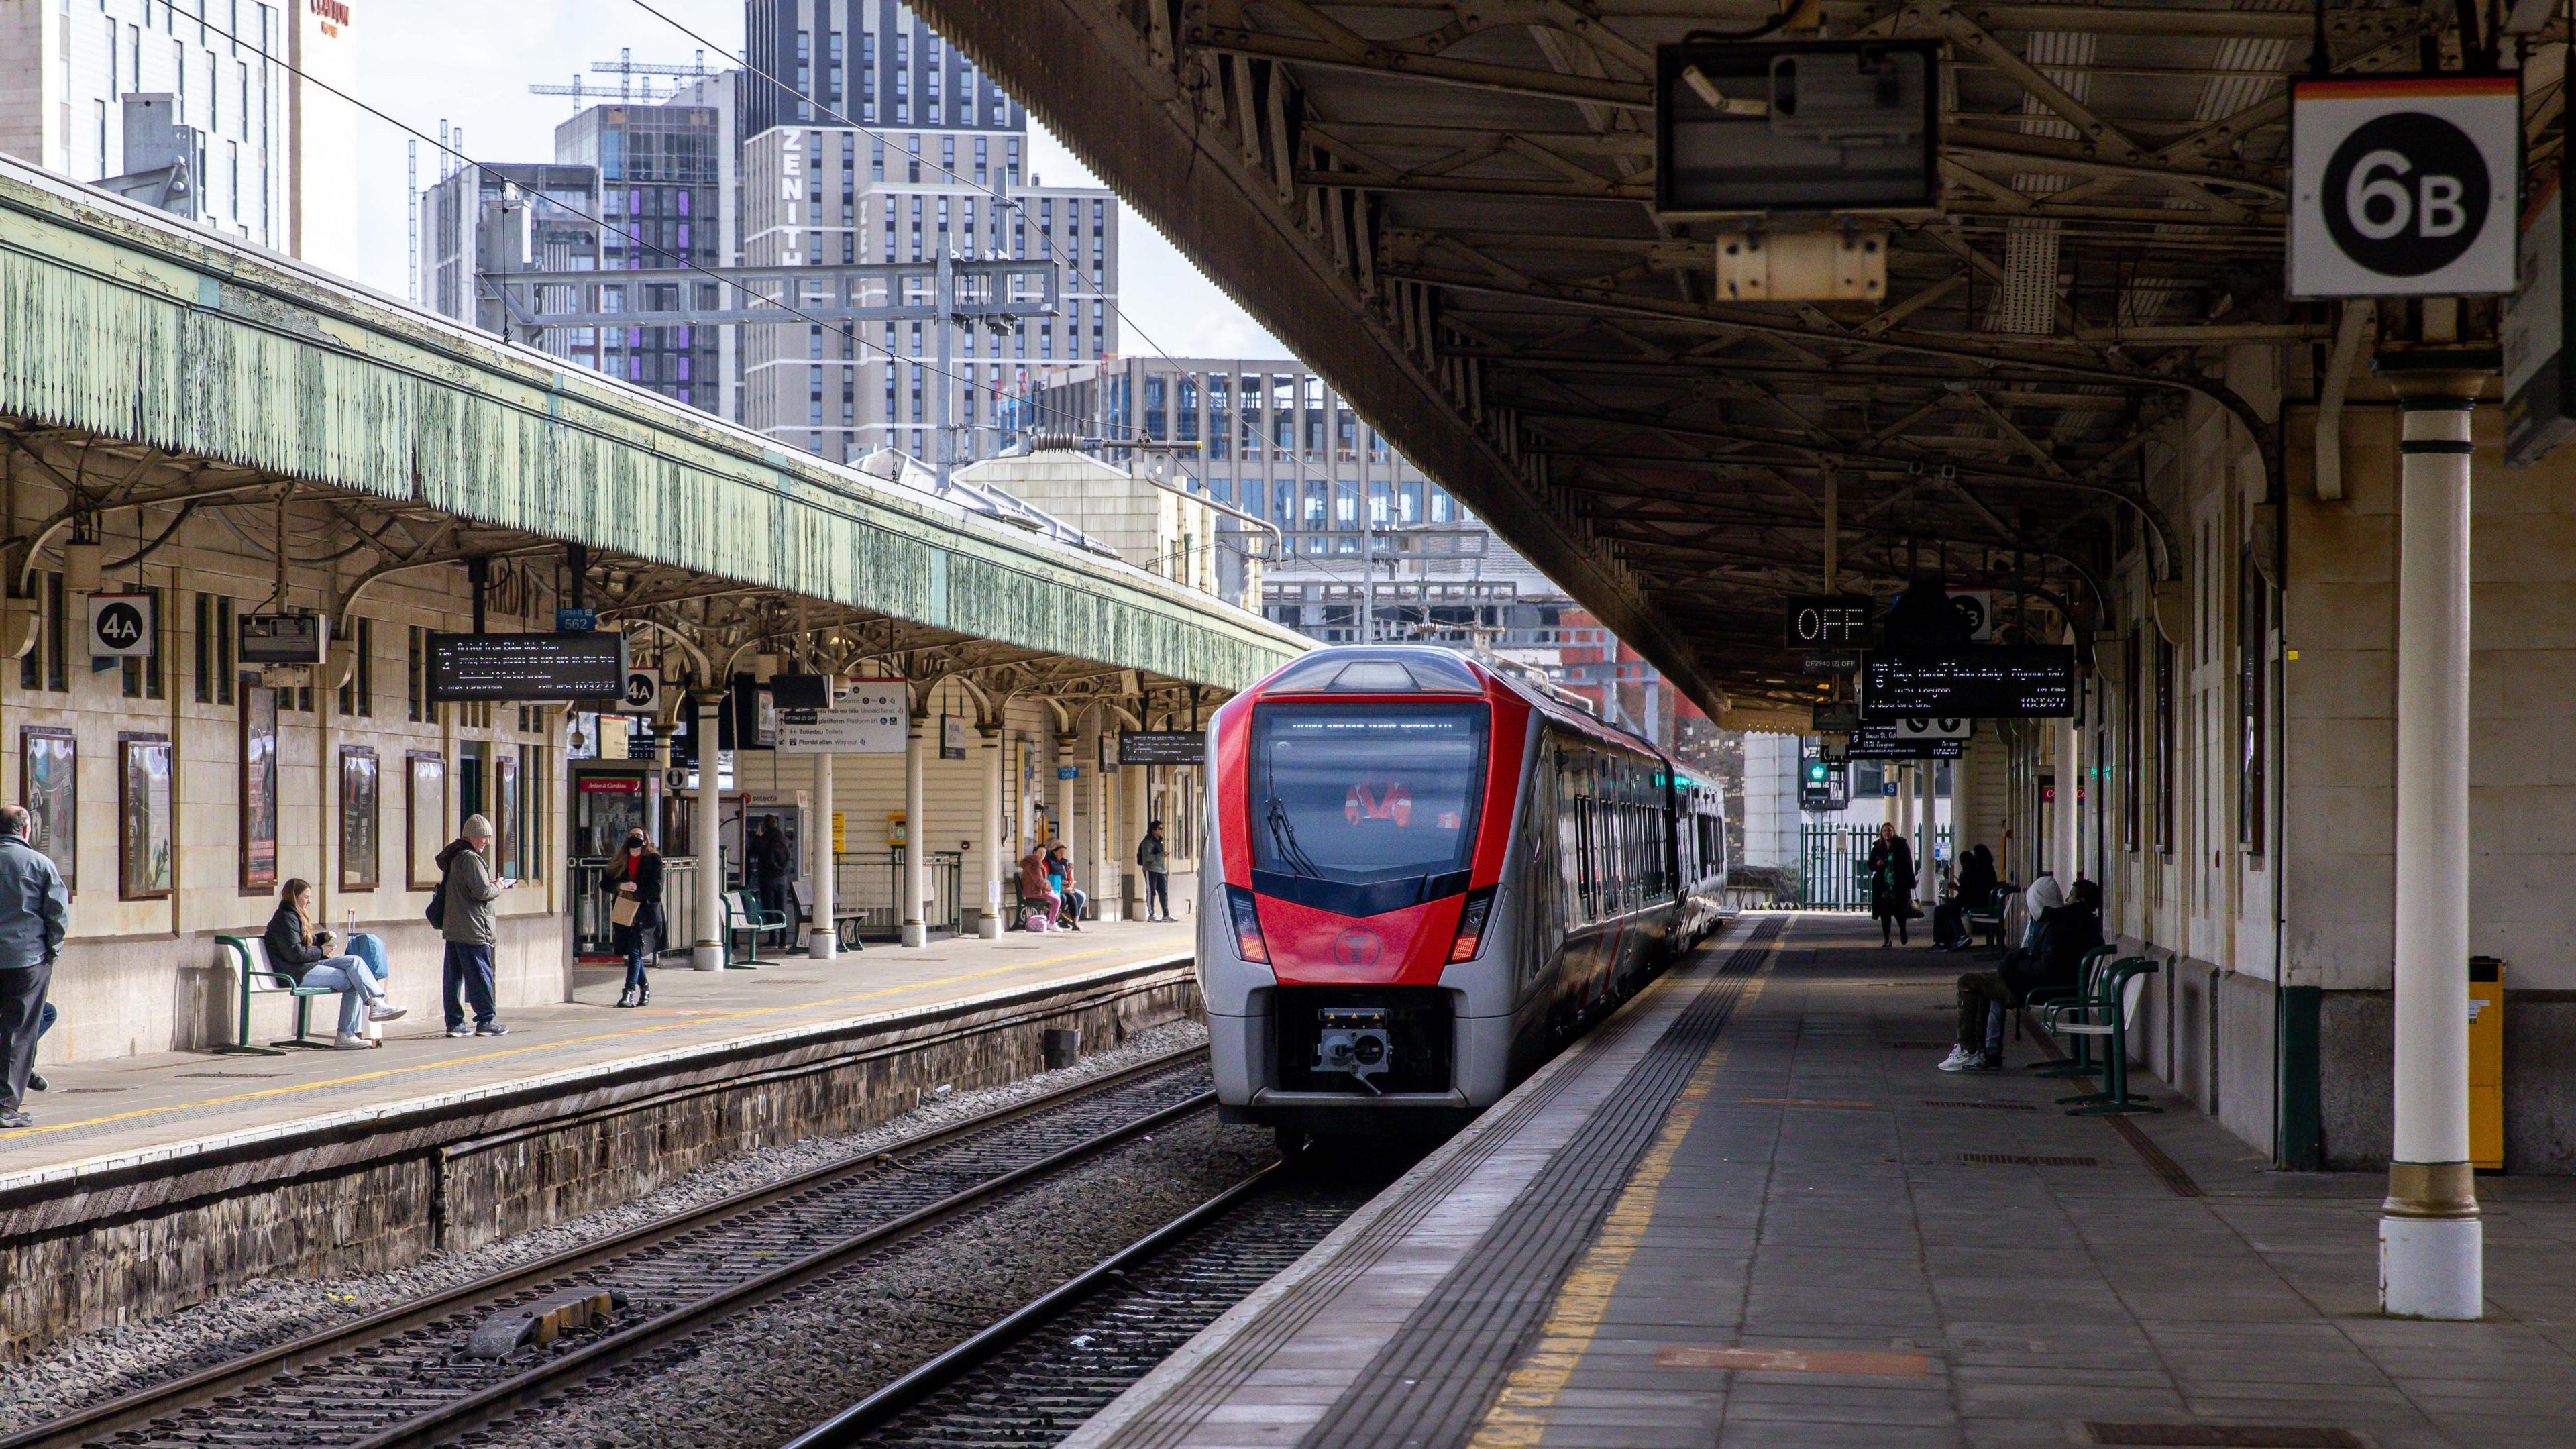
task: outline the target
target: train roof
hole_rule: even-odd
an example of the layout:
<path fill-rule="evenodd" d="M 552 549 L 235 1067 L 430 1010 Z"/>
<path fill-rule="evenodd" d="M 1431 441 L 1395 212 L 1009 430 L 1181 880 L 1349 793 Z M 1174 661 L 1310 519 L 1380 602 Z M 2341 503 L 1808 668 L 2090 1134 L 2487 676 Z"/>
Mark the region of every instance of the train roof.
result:
<path fill-rule="evenodd" d="M 1344 694 L 1377 696 L 1411 694 L 1470 694 L 1489 697 L 1496 690 L 1509 691 L 1566 728 L 1653 756 L 1678 777 L 1691 773 L 1677 759 L 1635 731 L 1606 722 L 1456 650 L 1430 645 L 1341 645 L 1312 650 L 1282 667 L 1256 688 L 1257 694 Z"/>

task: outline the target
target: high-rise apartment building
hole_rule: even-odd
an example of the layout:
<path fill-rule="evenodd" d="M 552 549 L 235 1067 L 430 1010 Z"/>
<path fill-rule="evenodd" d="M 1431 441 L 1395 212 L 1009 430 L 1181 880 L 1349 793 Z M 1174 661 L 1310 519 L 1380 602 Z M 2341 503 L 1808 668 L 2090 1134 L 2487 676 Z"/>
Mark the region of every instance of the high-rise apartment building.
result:
<path fill-rule="evenodd" d="M 351 6 L 343 0 L 310 0 L 289 7 L 258 0 L 57 0 L 0 4 L 0 150 L 84 183 L 112 182 L 130 172 L 165 169 L 175 157 L 192 173 L 183 189 L 112 187 L 144 200 L 184 196 L 186 219 L 349 276 L 355 272 L 355 111 L 349 104 L 296 74 L 343 86 L 354 74 Z M 128 99 L 168 96 L 167 110 L 146 102 L 148 124 L 128 127 Z M 151 138 L 151 154 L 128 160 L 128 133 Z"/>
<path fill-rule="evenodd" d="M 725 156 L 733 140 L 717 107 L 678 104 L 590 106 L 556 128 L 556 162 L 596 170 L 599 189 L 597 267 L 604 272 L 723 266 L 731 262 Z M 725 394 L 718 325 L 602 328 L 592 342 L 599 369 L 709 411 L 722 411 Z M 687 288 L 688 298 L 712 307 L 727 304 L 722 285 L 711 279 L 653 286 Z M 626 300 L 623 289 L 602 289 L 607 306 Z"/>
<path fill-rule="evenodd" d="M 789 445 L 847 460 L 887 443 L 920 458 L 976 459 L 997 450 L 1000 402 L 1053 374 L 1117 350 L 1118 203 L 1097 188 L 1044 188 L 1028 170 L 1026 113 L 907 7 L 888 0 L 752 0 L 747 10 L 749 72 L 740 79 L 742 264 L 823 268 L 951 257 L 1034 259 L 1057 270 L 1056 310 L 994 327 L 950 328 L 943 373 L 938 319 L 744 327 L 740 421 Z M 873 284 L 818 275 L 794 294 L 803 303 L 899 301 Z M 948 439 L 939 437 L 940 389 L 947 389 Z"/>

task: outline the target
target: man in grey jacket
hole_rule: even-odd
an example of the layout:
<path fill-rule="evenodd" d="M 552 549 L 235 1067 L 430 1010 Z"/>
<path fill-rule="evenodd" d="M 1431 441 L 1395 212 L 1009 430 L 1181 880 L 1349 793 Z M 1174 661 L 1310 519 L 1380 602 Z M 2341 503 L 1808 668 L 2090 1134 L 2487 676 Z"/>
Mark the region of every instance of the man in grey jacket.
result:
<path fill-rule="evenodd" d="M 0 1129 L 31 1127 L 33 1119 L 21 1109 L 35 1055 L 52 968 L 67 930 L 68 890 L 53 862 L 29 843 L 32 818 L 24 807 L 0 805 L 0 1051 L 5 1053 L 0 1080 Z"/>
<path fill-rule="evenodd" d="M 488 858 L 494 832 L 489 820 L 479 812 L 465 819 L 461 837 L 444 848 L 435 859 L 441 870 L 442 916 L 441 926 L 444 942 L 443 996 L 446 1033 L 451 1038 L 506 1035 L 508 1028 L 497 1021 L 494 950 L 498 939 L 494 903 L 512 881 L 496 879 Z M 474 1025 L 467 1026 L 467 1008 L 470 1003 Z"/>

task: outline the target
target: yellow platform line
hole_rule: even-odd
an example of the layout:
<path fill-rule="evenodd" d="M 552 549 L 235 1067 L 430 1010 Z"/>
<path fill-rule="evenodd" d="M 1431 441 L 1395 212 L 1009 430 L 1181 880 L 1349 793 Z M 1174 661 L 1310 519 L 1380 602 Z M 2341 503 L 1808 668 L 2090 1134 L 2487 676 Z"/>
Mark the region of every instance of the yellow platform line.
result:
<path fill-rule="evenodd" d="M 1659 1133 L 1606 1216 L 1598 1236 L 1555 1295 L 1537 1343 L 1513 1370 L 1469 1442 L 1469 1449 L 1527 1449 L 1538 1444 L 1550 1422 L 1555 1404 L 1596 1336 L 1623 1275 L 1649 1229 L 1674 1158 L 1711 1091 L 1729 1053 L 1723 1039 L 1712 1046 L 1675 1101 Z M 1738 1012 L 1750 1007 L 1757 999 L 1791 929 L 1786 926 L 1736 1004 Z"/>
<path fill-rule="evenodd" d="M 0 1134 L 0 1141 L 21 1140 L 50 1132 L 103 1125 L 160 1114 L 229 1105 L 451 1067 L 492 1062 L 507 1057 L 630 1038 L 718 1022 L 810 1011 L 965 983 L 1004 974 L 1087 959 L 1124 949 L 1113 946 L 1017 962 L 947 977 L 880 988 L 851 995 L 777 1006 L 695 1014 L 686 1019 L 562 1040 L 554 1040 L 311 1081 L 38 1126 Z"/>

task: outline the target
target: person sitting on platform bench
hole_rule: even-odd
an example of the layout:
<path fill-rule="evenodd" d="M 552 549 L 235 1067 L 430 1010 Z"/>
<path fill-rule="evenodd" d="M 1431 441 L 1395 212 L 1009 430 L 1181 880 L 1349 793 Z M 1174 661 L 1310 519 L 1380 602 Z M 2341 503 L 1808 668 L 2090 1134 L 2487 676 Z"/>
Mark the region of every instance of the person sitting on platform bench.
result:
<path fill-rule="evenodd" d="M 1956 878 L 1946 875 L 1942 878 L 1942 897 L 1933 910 L 1934 950 L 1957 950 L 1966 944 L 1967 936 L 1965 922 L 1966 908 Z"/>
<path fill-rule="evenodd" d="M 1968 914 L 1984 909 L 1989 904 L 1999 883 L 1990 849 L 1981 843 L 1971 847 L 1962 854 L 1956 879 L 1956 928 L 1949 949 L 1968 950 L 1973 944 L 1966 927 Z M 1941 925 L 1936 911 L 1936 948 L 1941 940 Z"/>
<path fill-rule="evenodd" d="M 1023 928 L 1043 931 L 1052 929 L 1061 903 L 1049 884 L 1047 855 L 1045 847 L 1033 844 L 1031 849 L 1019 862 L 1019 888 Z"/>
<path fill-rule="evenodd" d="M 341 1003 L 335 1047 L 362 1051 L 382 1044 L 366 1034 L 365 1022 L 395 1020 L 406 1014 L 405 1009 L 385 1003 L 383 988 L 361 957 L 332 951 L 333 933 L 311 930 L 312 886 L 302 879 L 289 879 L 282 888 L 277 906 L 263 934 L 262 942 L 270 969 L 304 986 L 339 990 Z"/>
<path fill-rule="evenodd" d="M 1062 902 L 1059 923 L 1074 931 L 1082 930 L 1081 921 L 1088 904 L 1088 895 L 1075 884 L 1069 848 L 1060 842 L 1050 848 L 1047 868 L 1050 887 L 1057 893 Z"/>
<path fill-rule="evenodd" d="M 29 842 L 33 816 L 21 805 L 0 806 L 0 1053 L 0 1128 L 15 1129 L 34 1125 L 22 1106 L 34 1060 L 36 1040 L 42 1029 L 51 971 L 67 930 L 68 890 L 53 862 Z"/>
<path fill-rule="evenodd" d="M 1958 980 L 1959 1035 L 1950 1055 L 1938 1065 L 1944 1071 L 1996 1070 L 2002 1065 L 2004 1012 L 2021 1008 L 2034 993 L 2074 990 L 2085 953 L 2104 943 L 2100 923 L 2101 890 L 2097 882 L 2078 879 L 2071 893 L 2062 893 L 2054 874 L 2042 874 L 2025 893 L 2025 908 L 2033 920 L 2024 945 L 2007 953 L 1997 971 L 1964 973 Z"/>

